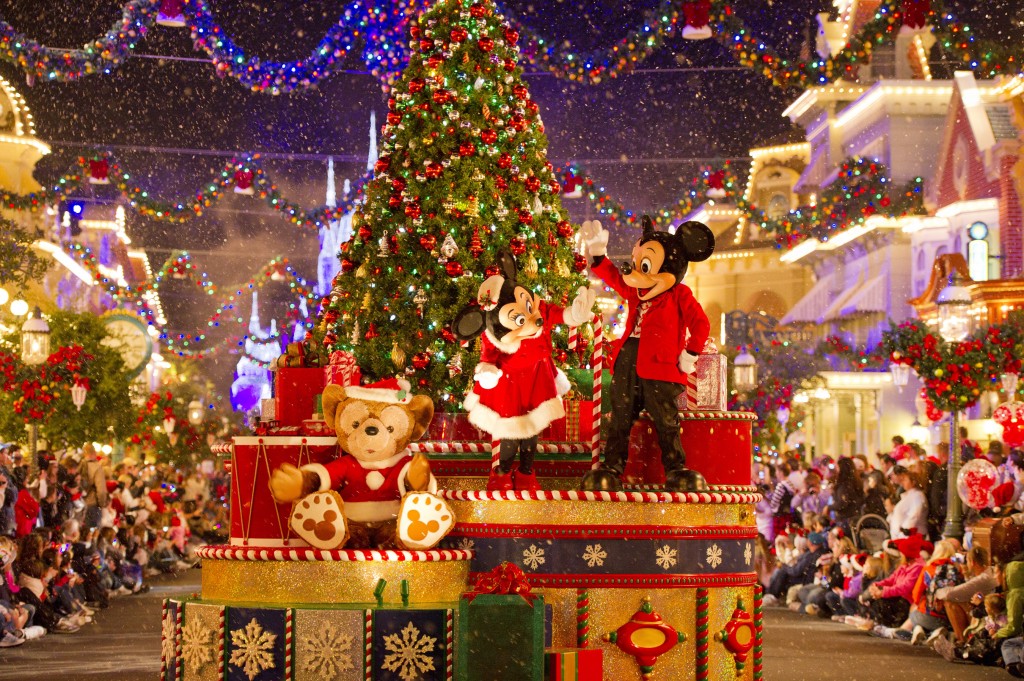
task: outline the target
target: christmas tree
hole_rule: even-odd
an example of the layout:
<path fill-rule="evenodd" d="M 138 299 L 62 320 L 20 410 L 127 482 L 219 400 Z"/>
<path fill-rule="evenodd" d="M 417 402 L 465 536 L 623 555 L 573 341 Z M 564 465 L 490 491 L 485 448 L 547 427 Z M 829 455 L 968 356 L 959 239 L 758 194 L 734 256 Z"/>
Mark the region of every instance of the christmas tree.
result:
<path fill-rule="evenodd" d="M 461 347 L 448 328 L 457 311 L 474 301 L 483 278 L 498 272 L 494 264 L 499 249 L 507 249 L 517 257 L 521 282 L 556 303 L 563 304 L 585 281 L 585 259 L 573 250 L 576 233 L 560 203 L 561 187 L 547 158 L 547 141 L 537 106 L 524 83 L 518 62 L 517 34 L 496 11 L 491 0 L 471 3 L 461 0 L 441 0 L 410 29 L 413 53 L 400 82 L 392 89 L 382 148 L 353 239 L 341 249 L 341 268 L 323 317 L 323 348 L 354 353 L 364 375 L 376 378 L 405 373 L 416 391 L 431 395 L 440 407 L 454 408 L 461 402 L 477 360 L 477 347 Z M 556 362 L 565 368 L 586 356 L 586 342 L 581 342 L 577 358 L 566 352 L 566 328 L 555 329 Z M 585 340 L 593 330 L 584 328 L 579 334 Z"/>

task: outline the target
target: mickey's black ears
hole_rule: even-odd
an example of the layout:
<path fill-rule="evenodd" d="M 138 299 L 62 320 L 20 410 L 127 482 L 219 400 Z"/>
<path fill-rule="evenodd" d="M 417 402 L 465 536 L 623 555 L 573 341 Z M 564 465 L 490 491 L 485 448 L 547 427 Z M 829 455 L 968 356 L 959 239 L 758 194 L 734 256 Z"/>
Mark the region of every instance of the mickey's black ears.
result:
<path fill-rule="evenodd" d="M 470 305 L 459 312 L 456 316 L 451 325 L 452 331 L 458 340 L 463 341 L 471 340 L 482 334 L 486 326 L 486 314 L 482 309 L 474 305 Z"/>
<path fill-rule="evenodd" d="M 676 231 L 676 236 L 684 249 L 688 261 L 697 262 L 707 260 L 714 251 L 715 243 L 715 237 L 710 228 L 704 224 L 696 221 L 688 221 L 679 226 Z"/>
<path fill-rule="evenodd" d="M 656 231 L 652 219 L 647 215 L 642 216 L 642 240 L 645 241 L 649 240 Z"/>
<path fill-rule="evenodd" d="M 498 251 L 497 264 L 501 270 L 507 282 L 516 282 L 517 278 L 517 264 L 512 254 L 504 250 Z"/>

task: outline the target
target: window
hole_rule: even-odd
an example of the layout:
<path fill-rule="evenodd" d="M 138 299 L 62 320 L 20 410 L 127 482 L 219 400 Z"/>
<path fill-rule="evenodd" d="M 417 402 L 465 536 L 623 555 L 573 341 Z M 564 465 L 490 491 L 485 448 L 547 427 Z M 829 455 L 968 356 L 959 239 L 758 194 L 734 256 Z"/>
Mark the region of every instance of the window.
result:
<path fill-rule="evenodd" d="M 787 214 L 790 210 L 790 202 L 787 195 L 780 193 L 776 193 L 771 198 L 766 212 L 769 218 L 778 218 Z"/>

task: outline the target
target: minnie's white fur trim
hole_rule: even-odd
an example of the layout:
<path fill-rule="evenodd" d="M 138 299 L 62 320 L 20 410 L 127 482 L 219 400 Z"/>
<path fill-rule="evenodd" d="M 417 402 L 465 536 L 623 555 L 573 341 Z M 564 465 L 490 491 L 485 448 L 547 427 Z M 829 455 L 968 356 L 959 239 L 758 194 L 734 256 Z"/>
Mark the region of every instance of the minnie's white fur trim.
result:
<path fill-rule="evenodd" d="M 565 416 L 564 407 L 560 397 L 554 397 L 542 403 L 526 414 L 514 417 L 502 417 L 494 410 L 480 403 L 478 395 L 471 392 L 465 399 L 464 404 L 470 423 L 498 439 L 526 439 L 539 434 L 553 422 Z"/>
<path fill-rule="evenodd" d="M 555 386 L 557 395 L 561 396 L 570 391 L 572 386 L 567 377 L 561 369 L 556 369 Z"/>
<path fill-rule="evenodd" d="M 519 350 L 521 345 L 521 341 L 517 341 L 510 343 L 508 343 L 498 340 L 490 330 L 491 329 L 485 329 L 484 333 L 490 341 L 497 349 L 506 354 L 513 354 Z"/>

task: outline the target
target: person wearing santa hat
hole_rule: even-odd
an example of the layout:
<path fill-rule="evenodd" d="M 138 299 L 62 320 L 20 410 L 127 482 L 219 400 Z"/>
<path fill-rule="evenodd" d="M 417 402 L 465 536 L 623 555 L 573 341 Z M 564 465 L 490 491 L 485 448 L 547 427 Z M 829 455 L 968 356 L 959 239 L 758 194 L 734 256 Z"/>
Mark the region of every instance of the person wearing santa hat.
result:
<path fill-rule="evenodd" d="M 895 550 L 901 555 L 901 563 L 889 576 L 874 583 L 867 589 L 868 609 L 871 620 L 862 628 L 868 629 L 873 635 L 885 638 L 902 638 L 909 641 L 911 637 L 911 632 L 899 628 L 908 618 L 913 599 L 913 589 L 924 567 L 924 557 L 932 552 L 934 546 L 920 533 L 915 531 L 902 538 L 889 540 L 886 550 Z"/>

